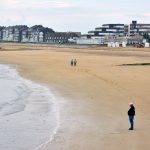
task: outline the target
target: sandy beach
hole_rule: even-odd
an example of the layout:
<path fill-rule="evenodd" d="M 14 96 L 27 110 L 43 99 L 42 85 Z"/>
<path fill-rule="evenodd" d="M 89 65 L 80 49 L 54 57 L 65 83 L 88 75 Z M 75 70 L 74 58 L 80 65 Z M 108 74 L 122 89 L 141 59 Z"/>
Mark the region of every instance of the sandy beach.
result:
<path fill-rule="evenodd" d="M 150 141 L 149 143 L 150 135 L 150 102 L 149 98 L 150 88 L 150 49 L 146 48 L 141 49 L 131 48 L 118 48 L 114 49 L 108 48 L 86 47 L 57 46 L 24 44 L 0 44 L 1 49 L 0 54 L 0 64 L 10 64 L 15 65 L 22 77 L 35 81 L 35 82 L 45 84 L 54 89 L 54 93 L 62 97 L 63 100 L 58 100 L 60 108 L 60 126 L 53 140 L 42 145 L 38 150 L 118 150 L 150 150 Z M 136 108 L 135 125 L 135 131 L 128 131 L 129 123 L 127 113 L 129 106 L 129 102 L 133 102 Z M 76 58 L 78 62 L 76 67 L 70 67 L 70 61 L 72 58 Z"/>

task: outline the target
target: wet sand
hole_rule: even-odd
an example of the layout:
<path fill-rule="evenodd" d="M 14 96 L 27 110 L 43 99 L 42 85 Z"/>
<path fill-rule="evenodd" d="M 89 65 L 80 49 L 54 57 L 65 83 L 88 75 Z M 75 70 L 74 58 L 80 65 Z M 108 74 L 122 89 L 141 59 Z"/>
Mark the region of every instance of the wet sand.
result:
<path fill-rule="evenodd" d="M 80 49 L 80 47 L 76 48 L 55 46 L 51 47 L 47 45 L 34 45 L 0 44 L 3 49 L 0 53 L 0 63 L 17 65 L 19 71 L 23 77 L 33 80 L 37 82 L 46 84 L 55 89 L 64 99 L 64 101 L 59 101 L 60 109 L 60 116 L 61 122 L 59 130 L 52 141 L 42 146 L 39 150 L 101 150 L 149 150 L 150 145 L 149 141 L 150 135 L 149 136 L 150 128 L 150 102 L 149 98 L 150 88 L 150 65 L 141 65 L 150 63 L 150 49 L 120 48 L 115 49 L 105 48 L 89 48 L 89 47 Z M 135 131 L 128 131 L 129 125 L 127 113 L 129 108 L 128 103 L 132 101 L 135 105 L 136 109 L 135 126 Z M 76 58 L 78 62 L 76 67 L 71 67 L 69 62 L 72 58 Z"/>

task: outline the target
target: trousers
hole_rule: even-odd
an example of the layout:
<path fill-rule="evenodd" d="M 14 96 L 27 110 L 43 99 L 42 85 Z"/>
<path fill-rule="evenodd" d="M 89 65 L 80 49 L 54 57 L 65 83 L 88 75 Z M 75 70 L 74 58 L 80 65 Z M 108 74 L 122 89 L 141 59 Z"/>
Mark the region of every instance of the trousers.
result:
<path fill-rule="evenodd" d="M 129 120 L 131 127 L 132 130 L 134 127 L 134 116 L 129 116 Z"/>

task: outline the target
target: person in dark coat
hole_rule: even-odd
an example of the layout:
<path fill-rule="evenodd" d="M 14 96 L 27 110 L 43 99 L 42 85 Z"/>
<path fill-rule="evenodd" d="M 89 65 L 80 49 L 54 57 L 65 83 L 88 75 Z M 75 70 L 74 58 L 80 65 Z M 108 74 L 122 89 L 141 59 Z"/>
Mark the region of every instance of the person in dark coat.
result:
<path fill-rule="evenodd" d="M 72 60 L 71 58 L 70 65 L 73 66 L 74 62 L 73 58 Z"/>
<path fill-rule="evenodd" d="M 133 103 L 128 104 L 130 105 L 130 109 L 128 111 L 129 120 L 131 127 L 130 126 L 129 130 L 134 130 L 134 120 L 135 112 L 135 108 L 133 104 Z"/>
<path fill-rule="evenodd" d="M 78 65 L 77 64 L 77 60 L 75 58 L 74 60 L 74 66 Z"/>

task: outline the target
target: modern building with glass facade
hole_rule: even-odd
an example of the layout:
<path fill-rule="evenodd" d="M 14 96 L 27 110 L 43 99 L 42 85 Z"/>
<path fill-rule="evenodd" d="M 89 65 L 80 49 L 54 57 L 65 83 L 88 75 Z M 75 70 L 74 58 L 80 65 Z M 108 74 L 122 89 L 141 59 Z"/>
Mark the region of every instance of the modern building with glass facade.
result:
<path fill-rule="evenodd" d="M 124 36 L 125 34 L 125 25 L 123 24 L 103 24 L 102 27 L 98 27 L 94 29 L 96 30 L 92 31 L 89 31 L 88 34 L 92 36 L 116 36 L 116 35 L 120 36 Z"/>
<path fill-rule="evenodd" d="M 129 30 L 130 34 L 130 35 L 134 35 L 137 34 L 142 35 L 146 34 L 150 35 L 150 24 L 147 24 L 137 23 L 137 21 L 132 21 L 132 23 L 130 25 L 130 32 Z"/>

